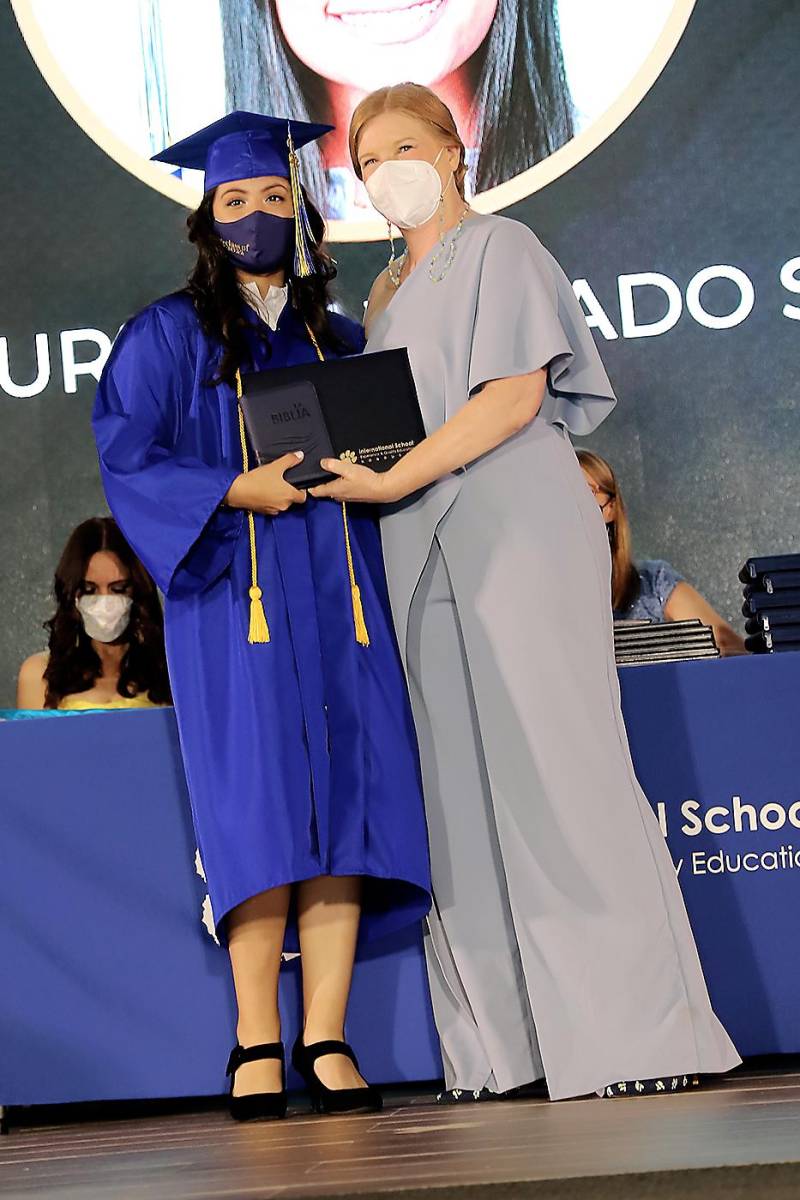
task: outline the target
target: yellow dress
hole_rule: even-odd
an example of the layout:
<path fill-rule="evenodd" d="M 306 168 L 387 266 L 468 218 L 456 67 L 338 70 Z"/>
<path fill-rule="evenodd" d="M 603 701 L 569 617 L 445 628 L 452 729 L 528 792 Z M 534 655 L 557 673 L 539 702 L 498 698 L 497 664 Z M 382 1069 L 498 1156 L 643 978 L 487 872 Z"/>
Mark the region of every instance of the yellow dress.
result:
<path fill-rule="evenodd" d="M 158 707 L 145 692 L 131 698 L 117 696 L 112 700 L 106 703 L 84 699 L 82 694 L 78 693 L 63 698 L 57 707 L 61 710 L 86 710 L 109 709 L 132 709 Z"/>

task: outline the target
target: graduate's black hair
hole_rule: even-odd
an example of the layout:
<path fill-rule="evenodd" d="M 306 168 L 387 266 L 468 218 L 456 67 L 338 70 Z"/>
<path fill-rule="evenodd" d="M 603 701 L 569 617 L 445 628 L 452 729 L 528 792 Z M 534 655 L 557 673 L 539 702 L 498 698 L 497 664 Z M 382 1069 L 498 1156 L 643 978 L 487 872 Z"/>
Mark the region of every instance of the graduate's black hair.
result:
<path fill-rule="evenodd" d="M 44 674 L 46 685 L 45 708 L 56 708 L 64 697 L 89 690 L 94 686 L 101 672 L 101 663 L 85 631 L 76 603 L 82 594 L 88 563 L 96 552 L 105 551 L 114 553 L 129 573 L 132 604 L 129 624 L 120 640 L 128 646 L 121 662 L 117 692 L 128 699 L 145 692 L 155 704 L 171 704 L 171 697 L 165 653 L 162 609 L 154 582 L 127 542 L 113 519 L 109 517 L 94 517 L 79 524 L 68 538 L 55 572 L 54 591 L 57 607 L 55 613 L 43 626 L 49 631 L 49 658 Z"/>
<path fill-rule="evenodd" d="M 481 192 L 524 171 L 566 143 L 574 135 L 573 108 L 565 74 L 559 34 L 557 0 L 498 0 L 496 12 L 487 36 L 466 66 L 471 78 L 478 158 L 473 177 L 475 192 Z M 289 115 L 298 120 L 326 121 L 330 118 L 326 81 L 307 68 L 290 49 L 283 35 L 273 0 L 220 0 L 225 70 L 227 108 Z M 327 197 L 327 183 L 319 145 L 313 144 L 304 151 L 304 171 L 316 197 Z"/>
<path fill-rule="evenodd" d="M 248 365 L 249 354 L 244 330 L 246 323 L 242 309 L 243 304 L 235 268 L 214 228 L 213 191 L 205 195 L 200 205 L 187 219 L 189 239 L 197 248 L 198 257 L 185 289 L 192 301 L 205 333 L 221 341 L 223 353 L 217 376 L 218 380 L 233 383 L 237 369 Z M 291 261 L 287 266 L 290 301 L 310 327 L 321 344 L 337 351 L 350 351 L 332 331 L 329 314 L 331 299 L 328 286 L 336 276 L 336 266 L 324 248 L 324 221 L 304 190 L 304 196 L 314 243 L 309 246 L 315 273 L 303 279 L 294 275 Z"/>

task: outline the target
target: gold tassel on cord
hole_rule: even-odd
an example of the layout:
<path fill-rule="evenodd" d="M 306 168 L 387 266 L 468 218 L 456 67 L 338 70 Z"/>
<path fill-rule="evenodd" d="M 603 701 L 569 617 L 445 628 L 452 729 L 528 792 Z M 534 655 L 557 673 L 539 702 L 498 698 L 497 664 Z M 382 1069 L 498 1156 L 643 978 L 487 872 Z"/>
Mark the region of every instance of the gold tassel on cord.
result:
<path fill-rule="evenodd" d="M 251 565 L 250 614 L 248 640 L 250 644 L 268 643 L 271 639 L 262 598 L 263 594 L 258 582 L 258 573 L 255 528 L 253 512 L 247 511 Z M 370 641 L 364 614 L 361 593 L 356 580 L 347 515 L 346 504 L 341 503 L 346 559 L 350 586 L 355 638 L 358 645 L 369 647 Z M 237 369 L 236 378 L 236 389 L 239 429 L 244 473 L 249 472 L 249 455 L 247 447 L 244 416 L 240 401 L 242 396 L 242 386 L 241 375 Z M 312 329 L 307 325 L 307 331 L 321 362 L 325 360 Z"/>
<path fill-rule="evenodd" d="M 255 528 L 253 512 L 247 511 L 251 565 L 251 586 L 249 590 L 250 606 L 248 642 L 252 644 L 266 643 L 270 642 L 270 634 L 262 599 L 262 592 L 258 582 L 258 575 Z M 249 472 L 249 456 L 247 446 L 243 411 L 241 406 L 242 384 L 240 372 L 236 371 L 236 390 L 239 428 L 244 474 Z"/>
<path fill-rule="evenodd" d="M 300 278 L 306 278 L 315 272 L 312 264 L 309 243 L 313 237 L 300 183 L 298 162 L 291 131 L 291 125 L 287 123 L 287 141 L 291 188 L 295 226 L 294 274 Z"/>
<path fill-rule="evenodd" d="M 342 503 L 342 510 L 346 558 L 351 591 L 351 596 L 356 643 L 366 647 L 370 645 L 370 641 L 364 615 L 360 589 L 356 580 L 350 539 L 349 528 L 345 503 Z M 310 326 L 306 322 L 306 329 L 320 361 L 324 361 L 324 356 L 314 333 Z"/>
<path fill-rule="evenodd" d="M 355 577 L 346 507 L 344 501 L 341 506 L 342 510 L 346 555 L 350 584 L 356 642 L 363 646 L 370 646 L 370 640 L 364 616 L 360 590 Z"/>

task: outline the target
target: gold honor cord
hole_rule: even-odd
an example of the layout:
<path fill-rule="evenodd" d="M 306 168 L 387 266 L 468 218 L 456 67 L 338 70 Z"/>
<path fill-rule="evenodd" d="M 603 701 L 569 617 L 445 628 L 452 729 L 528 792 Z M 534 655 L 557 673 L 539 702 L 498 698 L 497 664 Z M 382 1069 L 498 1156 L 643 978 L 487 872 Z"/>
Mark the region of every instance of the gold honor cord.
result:
<path fill-rule="evenodd" d="M 270 636 L 262 598 L 263 594 L 258 582 L 258 572 L 255 528 L 253 512 L 247 511 L 251 562 L 250 617 L 248 640 L 251 644 L 269 642 Z M 371 645 L 363 611 L 362 597 L 355 574 L 346 504 L 341 505 L 343 522 L 345 551 L 350 586 L 355 638 L 358 644 L 366 647 Z M 246 440 L 244 416 L 241 405 L 242 389 L 241 375 L 237 368 L 236 377 L 236 390 L 240 438 L 244 474 L 249 472 L 249 457 Z M 320 361 L 324 361 L 324 355 L 310 326 L 306 322 L 306 329 Z"/>
<path fill-rule="evenodd" d="M 346 558 L 351 591 L 351 595 L 356 642 L 360 645 L 369 646 L 370 642 L 368 631 L 366 626 L 360 589 L 357 583 L 355 575 L 346 505 L 343 501 L 341 505 L 342 512 Z M 317 354 L 319 360 L 324 362 L 324 356 L 317 339 L 310 325 L 306 322 L 306 330 Z"/>
<path fill-rule="evenodd" d="M 262 598 L 262 592 L 258 582 L 258 574 L 254 515 L 249 509 L 247 513 L 251 565 L 250 608 L 248 643 L 267 643 L 271 640 Z M 236 370 L 236 387 L 238 419 L 243 468 L 245 474 L 249 472 L 249 456 L 246 437 L 244 416 L 241 404 L 242 392 L 242 383 L 240 371 Z"/>

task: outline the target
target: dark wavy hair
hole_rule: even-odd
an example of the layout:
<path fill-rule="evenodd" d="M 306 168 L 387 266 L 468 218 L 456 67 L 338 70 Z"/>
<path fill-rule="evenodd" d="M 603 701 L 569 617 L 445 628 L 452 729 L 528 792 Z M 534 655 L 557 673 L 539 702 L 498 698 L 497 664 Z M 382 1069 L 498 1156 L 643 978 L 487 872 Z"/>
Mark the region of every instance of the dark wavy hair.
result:
<path fill-rule="evenodd" d="M 115 521 L 108 517 L 94 517 L 78 525 L 69 537 L 55 571 L 54 589 L 57 611 L 43 626 L 49 631 L 49 659 L 44 675 L 46 685 L 45 708 L 56 708 L 64 697 L 92 689 L 101 671 L 101 663 L 85 631 L 76 603 L 83 593 L 87 568 L 92 556 L 101 551 L 112 552 L 129 572 L 132 603 L 129 625 L 120 640 L 128 645 L 122 659 L 117 692 L 128 699 L 145 692 L 155 704 L 171 704 L 171 696 L 165 655 L 162 611 L 155 584 L 124 538 Z"/>
<path fill-rule="evenodd" d="M 484 41 L 465 65 L 470 78 L 478 157 L 469 179 L 476 192 L 481 192 L 526 170 L 566 143 L 574 134 L 573 107 L 564 69 L 556 0 L 498 0 L 496 13 Z M 328 121 L 330 117 L 326 80 L 308 69 L 291 50 L 283 35 L 273 0 L 220 0 L 226 87 L 227 108 L 272 113 L 290 113 L 298 120 Z M 321 152 L 315 144 L 304 152 L 305 174 L 316 196 L 327 197 L 327 181 Z"/>
<path fill-rule="evenodd" d="M 246 322 L 242 310 L 242 300 L 235 268 L 214 228 L 213 207 L 214 190 L 204 196 L 199 207 L 187 218 L 189 241 L 197 247 L 198 256 L 185 290 L 191 299 L 205 334 L 220 341 L 223 352 L 216 379 L 230 383 L 234 381 L 237 368 L 249 364 L 249 352 L 245 335 Z M 321 343 L 336 351 L 348 350 L 331 329 L 329 310 L 331 304 L 330 285 L 337 273 L 335 264 L 324 248 L 325 223 L 303 188 L 310 226 L 314 241 L 310 248 L 314 272 L 304 279 L 293 274 L 294 240 L 285 267 L 291 303 Z M 267 336 L 262 331 L 265 347 L 269 346 Z"/>

